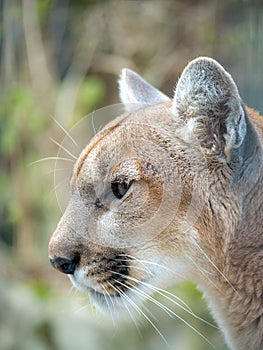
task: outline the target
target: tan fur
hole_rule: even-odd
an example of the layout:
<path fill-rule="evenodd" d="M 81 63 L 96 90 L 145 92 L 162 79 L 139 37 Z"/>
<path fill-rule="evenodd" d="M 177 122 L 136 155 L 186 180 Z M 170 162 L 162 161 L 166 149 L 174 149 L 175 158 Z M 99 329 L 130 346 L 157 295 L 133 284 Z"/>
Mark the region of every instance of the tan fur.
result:
<path fill-rule="evenodd" d="M 49 254 L 54 266 L 66 273 L 68 265 L 61 264 L 59 258 L 75 261 L 74 269 L 69 272 L 72 283 L 78 288 L 90 293 L 97 307 L 107 309 L 104 295 L 110 296 L 115 311 L 125 310 L 125 295 L 139 303 L 144 297 L 138 295 L 136 288 L 148 295 L 152 293 L 147 284 L 162 288 L 187 279 L 193 279 L 204 293 L 231 349 L 236 350 L 263 350 L 263 234 L 262 137 L 263 127 L 262 118 L 252 109 L 243 106 L 233 79 L 216 61 L 208 58 L 200 58 L 191 62 L 186 68 L 176 87 L 174 99 L 167 102 L 167 97 L 151 86 L 135 73 L 127 70 L 121 75 L 120 94 L 128 112 L 100 131 L 82 153 L 75 166 L 71 182 L 72 195 L 67 209 L 50 241 Z M 112 187 L 114 183 L 122 186 L 124 182 L 131 185 L 122 198 L 115 198 Z"/>

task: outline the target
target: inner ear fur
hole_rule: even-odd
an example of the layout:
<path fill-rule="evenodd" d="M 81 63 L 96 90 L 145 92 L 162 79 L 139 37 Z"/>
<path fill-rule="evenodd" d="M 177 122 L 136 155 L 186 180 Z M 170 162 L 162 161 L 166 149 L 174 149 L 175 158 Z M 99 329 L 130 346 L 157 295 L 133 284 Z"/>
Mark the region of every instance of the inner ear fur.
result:
<path fill-rule="evenodd" d="M 236 84 L 229 73 L 216 61 L 207 57 L 199 57 L 188 64 L 184 70 L 177 84 L 172 106 L 172 110 L 176 118 L 179 118 L 182 122 L 183 127 L 180 133 L 187 138 L 197 137 L 203 148 L 213 154 L 219 155 L 225 159 L 229 160 L 234 149 L 238 149 L 244 140 L 246 133 L 246 118 L 245 114 Z"/>

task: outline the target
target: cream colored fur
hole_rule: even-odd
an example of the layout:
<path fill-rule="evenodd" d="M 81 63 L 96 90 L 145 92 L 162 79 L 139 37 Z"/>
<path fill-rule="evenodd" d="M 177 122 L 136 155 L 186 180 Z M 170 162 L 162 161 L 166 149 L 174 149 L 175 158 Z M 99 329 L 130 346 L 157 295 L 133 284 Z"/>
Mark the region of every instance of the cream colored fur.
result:
<path fill-rule="evenodd" d="M 49 252 L 52 264 L 64 273 L 69 273 L 72 282 L 78 289 L 90 293 L 92 300 L 102 310 L 114 305 L 112 312 L 124 311 L 127 300 L 136 300 L 136 306 L 157 287 L 163 288 L 186 279 L 194 280 L 204 293 L 231 350 L 263 350 L 263 221 L 262 118 L 254 111 L 243 105 L 232 77 L 213 59 L 202 57 L 191 62 L 184 70 L 175 90 L 174 98 L 170 100 L 135 73 L 127 69 L 123 71 L 120 80 L 120 97 L 126 107 L 127 113 L 116 119 L 99 132 L 81 154 L 75 165 L 71 182 L 72 195 L 68 207 L 50 241 Z"/>

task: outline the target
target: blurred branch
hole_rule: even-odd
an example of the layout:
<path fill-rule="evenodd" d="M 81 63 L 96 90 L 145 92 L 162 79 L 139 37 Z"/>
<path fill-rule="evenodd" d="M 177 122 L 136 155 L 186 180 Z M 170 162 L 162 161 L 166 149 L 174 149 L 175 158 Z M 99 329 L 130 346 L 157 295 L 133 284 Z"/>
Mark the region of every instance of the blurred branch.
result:
<path fill-rule="evenodd" d="M 2 25 L 2 41 L 1 64 L 1 73 L 2 77 L 1 78 L 2 84 L 5 88 L 6 83 L 10 78 L 12 81 L 13 75 L 13 59 L 14 57 L 12 47 L 13 49 L 12 34 L 12 30 L 9 29 L 12 25 L 12 21 L 10 20 L 10 16 L 9 14 L 11 9 L 6 0 L 2 4 L 2 8 L 3 12 L 1 16 L 3 20 Z"/>
<path fill-rule="evenodd" d="M 22 0 L 22 9 L 23 23 L 28 63 L 33 88 L 37 94 L 38 100 L 43 110 L 50 114 L 52 107 L 50 110 L 50 102 L 54 99 L 55 90 L 54 75 L 48 62 L 47 55 L 47 51 L 44 46 L 41 33 L 41 29 L 37 12 L 37 1 L 33 0 Z M 48 106 L 46 101 L 49 101 Z"/>
<path fill-rule="evenodd" d="M 71 64 L 64 79 L 62 84 L 59 89 L 55 105 L 55 117 L 57 120 L 65 122 L 72 119 L 74 115 L 74 111 L 78 94 L 82 83 L 86 76 L 90 67 L 95 53 L 100 41 L 103 32 L 102 27 L 103 24 L 101 18 L 102 18 L 100 9 L 99 7 L 93 10 L 92 15 L 86 10 L 84 14 L 83 22 L 85 23 L 84 28 L 84 32 L 82 33 L 74 51 L 75 55 L 73 56 Z"/>

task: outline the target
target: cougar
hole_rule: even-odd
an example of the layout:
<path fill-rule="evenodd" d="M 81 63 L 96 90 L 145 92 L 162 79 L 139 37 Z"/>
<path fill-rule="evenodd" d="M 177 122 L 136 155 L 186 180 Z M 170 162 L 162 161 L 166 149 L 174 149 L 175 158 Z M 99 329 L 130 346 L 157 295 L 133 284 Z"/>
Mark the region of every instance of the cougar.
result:
<path fill-rule="evenodd" d="M 169 98 L 131 70 L 123 69 L 119 82 L 120 98 L 125 107 L 125 111 L 99 131 L 81 153 L 75 164 L 70 184 L 71 193 L 68 205 L 49 243 L 49 256 L 52 265 L 61 272 L 68 274 L 72 283 L 77 289 L 89 293 L 92 300 L 99 309 L 121 313 L 130 307 L 135 309 L 155 291 L 185 280 L 193 280 L 204 294 L 229 347 L 234 350 L 263 350 L 263 342 L 263 176 L 262 139 L 263 123 L 259 113 L 243 104 L 233 77 L 213 58 L 199 57 L 187 65 L 177 83 L 173 98 Z"/>

